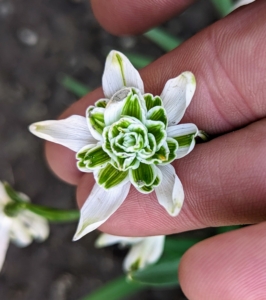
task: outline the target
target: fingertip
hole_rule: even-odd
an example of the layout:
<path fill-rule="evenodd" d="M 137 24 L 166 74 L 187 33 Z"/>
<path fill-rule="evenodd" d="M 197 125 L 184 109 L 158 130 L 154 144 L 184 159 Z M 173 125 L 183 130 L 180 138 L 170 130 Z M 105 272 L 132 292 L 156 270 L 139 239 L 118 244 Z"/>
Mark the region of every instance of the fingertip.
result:
<path fill-rule="evenodd" d="M 195 245 L 187 251 L 181 260 L 178 273 L 181 286 L 183 291 L 188 299 L 192 299 L 203 300 L 208 299 L 217 300 L 230 299 L 234 300 L 243 299 L 266 299 L 266 264 L 265 259 L 266 243 L 263 238 L 266 227 L 266 222 L 260 224 L 243 228 L 235 231 L 213 237 Z"/>
<path fill-rule="evenodd" d="M 183 10 L 193 2 L 193 0 L 180 1 L 170 0 L 149 0 L 145 1 L 139 0 L 134 1 L 128 0 L 121 1 L 119 0 L 91 0 L 91 5 L 95 16 L 103 28 L 109 32 L 116 35 L 135 34 L 139 34 L 149 29 L 166 21 L 179 12 Z"/>

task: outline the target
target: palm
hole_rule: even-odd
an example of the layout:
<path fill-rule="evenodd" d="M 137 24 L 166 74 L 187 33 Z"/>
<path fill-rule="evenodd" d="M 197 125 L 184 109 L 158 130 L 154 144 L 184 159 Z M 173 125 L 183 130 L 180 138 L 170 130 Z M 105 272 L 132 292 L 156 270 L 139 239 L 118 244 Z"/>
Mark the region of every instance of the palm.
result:
<path fill-rule="evenodd" d="M 166 55 L 141 72 L 146 91 L 156 94 L 160 92 L 167 79 L 174 77 L 185 70 L 190 70 L 196 75 L 198 86 L 195 96 L 183 120 L 185 122 L 192 122 L 205 131 L 217 137 L 205 144 L 201 144 L 187 157 L 175 163 L 177 173 L 184 185 L 186 196 L 184 207 L 179 216 L 175 218 L 169 217 L 154 199 L 153 194 L 139 196 L 133 189 L 124 203 L 118 210 L 100 229 L 113 234 L 129 236 L 166 234 L 210 226 L 261 222 L 265 219 L 266 205 L 265 201 L 266 191 L 265 179 L 266 161 L 264 156 L 266 145 L 264 137 L 266 123 L 265 119 L 266 111 L 265 97 L 266 59 L 265 51 L 266 43 L 266 28 L 265 21 L 266 5 L 265 1 L 255 1 L 257 2 L 232 14 L 196 35 L 177 49 Z M 266 224 L 261 224 L 215 238 L 197 246 L 185 255 L 181 269 L 180 278 L 186 293 L 193 299 L 207 299 L 197 294 L 211 296 L 216 288 L 216 294 L 210 299 L 249 299 L 238 291 L 238 295 L 219 296 L 219 291 L 225 290 L 224 285 L 219 287 L 204 282 L 208 280 L 219 282 L 221 276 L 227 276 L 226 284 L 239 275 L 227 267 L 239 255 L 243 259 L 253 251 L 253 244 L 256 244 L 258 261 L 263 257 L 259 254 L 265 252 L 266 244 L 257 232 L 265 231 Z M 68 182 L 78 184 L 77 198 L 80 206 L 84 202 L 92 186 L 93 180 L 89 174 L 82 175 L 76 170 L 75 159 L 69 151 L 57 145 L 47 144 L 48 160 L 56 173 Z M 65 117 L 75 113 L 82 114 L 87 106 L 101 97 L 101 90 L 96 90 L 69 108 L 63 115 Z M 117 27 L 111 25 L 110 7 L 106 12 L 101 5 L 101 0 L 93 1 L 95 13 L 111 31 L 119 33 Z M 139 22 L 136 32 L 156 23 L 156 18 L 161 22 L 172 13 L 166 10 L 165 18 L 163 13 L 151 20 Z M 254 268 L 249 267 L 249 271 L 240 275 L 245 279 L 254 276 L 266 269 L 265 263 L 260 263 Z M 200 260 L 215 261 L 216 269 L 199 268 Z M 130 10 L 127 10 L 127 18 L 116 21 L 127 25 L 137 14 L 130 15 Z M 231 251 L 231 255 L 227 262 L 217 259 L 222 252 Z M 243 252 L 231 245 L 236 239 L 246 248 Z M 265 285 L 266 278 L 260 275 L 260 286 Z M 242 259 L 236 259 L 235 271 L 240 264 Z M 142 3 L 135 1 L 134 12 Z M 254 288 L 251 284 L 245 291 L 249 293 Z M 172 3 L 178 10 L 181 5 Z M 222 246 L 217 249 L 217 242 Z M 190 270 L 197 270 L 191 275 Z M 123 8 L 120 2 L 119 10 Z M 261 299 L 266 296 L 266 290 Z M 219 274 L 215 271 L 220 268 Z M 108 12 L 108 17 L 103 18 Z M 131 5 L 124 1 L 125 5 Z"/>

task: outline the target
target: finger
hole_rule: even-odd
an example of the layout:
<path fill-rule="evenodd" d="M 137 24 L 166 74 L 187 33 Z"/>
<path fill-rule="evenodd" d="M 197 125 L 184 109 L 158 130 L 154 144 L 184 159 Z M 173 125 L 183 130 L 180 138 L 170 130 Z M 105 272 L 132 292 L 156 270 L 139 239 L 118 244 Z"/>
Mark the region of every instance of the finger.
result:
<path fill-rule="evenodd" d="M 266 227 L 266 222 L 260 224 L 243 228 L 232 232 L 216 236 L 206 240 L 194 246 L 183 256 L 179 269 L 179 278 L 182 288 L 188 299 L 204 300 L 208 299 L 217 300 L 221 300 L 228 299 L 232 300 L 247 299 L 266 299 L 266 263 L 265 258 L 266 244 L 266 240 L 264 239 Z"/>
<path fill-rule="evenodd" d="M 193 2 L 193 0 L 183 0 L 179 1 L 173 0 L 150 0 L 146 1 L 138 0 L 133 1 L 129 0 L 119 1 L 121 0 L 91 0 L 91 4 L 94 14 L 102 26 L 108 31 L 114 34 L 120 35 L 127 34 L 136 34 L 141 33 L 149 29 L 166 21 L 183 10 Z"/>
<path fill-rule="evenodd" d="M 266 70 L 266 40 L 265 36 L 266 30 L 265 18 L 266 6 L 265 1 L 256 1 L 255 3 L 218 22 L 204 31 L 200 33 L 170 53 L 169 53 L 140 72 L 144 82 L 146 91 L 156 94 L 160 94 L 165 83 L 168 79 L 176 76 L 185 70 L 191 70 L 196 74 L 197 82 L 197 88 L 195 96 L 186 113 L 183 122 L 191 122 L 209 133 L 218 134 L 240 127 L 265 116 L 266 112 L 265 94 L 266 90 L 265 78 Z M 78 176 L 70 176 L 67 174 L 74 174 L 75 160 L 73 151 L 71 160 L 60 153 L 60 146 L 54 146 L 50 152 L 47 145 L 47 159 L 55 173 L 67 181 L 74 183 L 78 181 Z M 96 90 L 71 106 L 64 114 L 64 117 L 74 114 L 84 115 L 86 107 L 94 103 L 96 99 L 103 96 L 100 90 Z M 61 163 L 54 164 L 55 160 Z"/>
<path fill-rule="evenodd" d="M 159 204 L 154 193 L 144 195 L 137 192 L 133 187 L 128 197 L 117 211 L 102 225 L 101 230 L 115 235 L 130 236 L 143 236 L 169 234 L 206 227 L 234 224 L 255 223 L 265 220 L 266 212 L 266 204 L 265 200 L 266 192 L 265 178 L 266 174 L 266 162 L 265 158 L 266 140 L 262 138 L 265 134 L 266 118 L 237 131 L 219 137 L 205 144 L 198 145 L 195 150 L 185 157 L 175 163 L 177 175 L 179 176 L 184 187 L 185 197 L 183 208 L 177 217 L 171 217 Z M 92 185 L 88 175 L 84 175 L 80 181 L 77 192 L 77 197 L 80 208 L 88 196 Z"/>

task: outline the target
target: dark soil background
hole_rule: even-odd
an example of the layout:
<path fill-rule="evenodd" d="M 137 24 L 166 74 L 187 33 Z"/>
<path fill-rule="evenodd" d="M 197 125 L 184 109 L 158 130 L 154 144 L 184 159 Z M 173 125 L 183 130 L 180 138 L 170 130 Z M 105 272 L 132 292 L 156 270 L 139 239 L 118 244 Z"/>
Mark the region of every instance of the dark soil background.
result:
<path fill-rule="evenodd" d="M 32 122 L 55 118 L 72 103 L 77 100 L 76 96 L 66 90 L 59 82 L 60 74 L 65 73 L 93 88 L 100 85 L 106 54 L 111 49 L 134 52 L 149 55 L 155 58 L 163 55 L 163 51 L 143 36 L 133 37 L 115 37 L 104 31 L 95 20 L 88 2 L 84 0 L 0 0 L 0 180 L 5 180 L 12 184 L 16 189 L 29 195 L 34 203 L 61 208 L 76 208 L 75 199 L 75 188 L 62 182 L 51 173 L 45 162 L 43 151 L 43 141 L 28 133 L 27 126 Z M 93 245 L 98 233 L 93 232 L 74 244 L 71 240 L 77 224 L 53 225 L 48 240 L 41 244 L 34 243 L 22 250 L 10 244 L 4 265 L 0 275 L 0 300 L 76 300 L 122 274 L 121 265 L 125 252 L 114 247 L 96 251 Z M 170 33 L 186 39 L 219 18 L 210 1 L 204 0 L 198 2 L 187 11 L 163 25 Z M 168 290 L 149 289 L 126 299 L 169 299 L 186 299 L 179 288 Z M 190 234 L 205 236 L 205 231 Z"/>

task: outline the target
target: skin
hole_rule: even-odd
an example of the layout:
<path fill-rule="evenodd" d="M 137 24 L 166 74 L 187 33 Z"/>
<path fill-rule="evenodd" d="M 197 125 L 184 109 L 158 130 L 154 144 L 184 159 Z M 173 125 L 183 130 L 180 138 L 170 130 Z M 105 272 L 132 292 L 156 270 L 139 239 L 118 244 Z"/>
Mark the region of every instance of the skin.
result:
<path fill-rule="evenodd" d="M 197 145 L 191 154 L 180 160 L 175 161 L 174 165 L 184 187 L 186 197 L 183 208 L 177 217 L 170 217 L 158 203 L 154 194 L 140 196 L 133 188 L 125 202 L 109 220 L 101 226 L 101 230 L 115 235 L 138 236 L 168 234 L 212 226 L 220 226 L 236 224 L 255 224 L 235 231 L 210 238 L 194 246 L 183 256 L 179 270 L 179 278 L 182 288 L 189 300 L 210 300 L 266 299 L 266 235 L 266 186 L 266 161 L 265 157 L 266 145 L 265 135 L 266 131 L 266 2 L 259 0 L 236 11 L 202 31 L 176 49 L 162 57 L 140 72 L 145 84 L 145 91 L 159 95 L 166 81 L 187 70 L 193 71 L 197 80 L 197 91 L 182 121 L 195 123 L 198 127 L 215 136 L 210 142 Z M 95 15 L 103 27 L 110 32 L 118 35 L 139 33 L 166 20 L 186 8 L 193 1 L 161 0 L 146 1 L 138 0 L 91 0 Z M 51 168 L 62 179 L 77 186 L 77 200 L 80 208 L 86 199 L 93 185 L 94 181 L 90 174 L 80 174 L 76 168 L 73 152 L 59 145 L 46 143 L 46 155 Z M 99 89 L 87 95 L 67 109 L 61 116 L 61 119 L 73 114 L 83 115 L 86 108 L 102 96 L 102 90 Z"/>

